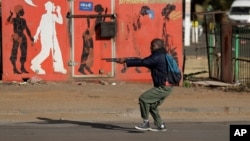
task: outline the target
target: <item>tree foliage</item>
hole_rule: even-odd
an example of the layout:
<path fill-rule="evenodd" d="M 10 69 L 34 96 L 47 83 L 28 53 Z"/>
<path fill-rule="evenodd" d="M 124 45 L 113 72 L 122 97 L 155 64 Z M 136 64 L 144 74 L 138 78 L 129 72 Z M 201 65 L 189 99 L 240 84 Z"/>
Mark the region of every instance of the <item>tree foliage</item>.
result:
<path fill-rule="evenodd" d="M 218 10 L 225 11 L 229 10 L 229 9 L 231 5 L 234 0 L 192 0 L 192 5 L 197 5 L 195 4 L 203 5 L 201 6 L 205 9 L 209 6 L 207 5 L 211 5 L 212 6 L 214 10 Z"/>

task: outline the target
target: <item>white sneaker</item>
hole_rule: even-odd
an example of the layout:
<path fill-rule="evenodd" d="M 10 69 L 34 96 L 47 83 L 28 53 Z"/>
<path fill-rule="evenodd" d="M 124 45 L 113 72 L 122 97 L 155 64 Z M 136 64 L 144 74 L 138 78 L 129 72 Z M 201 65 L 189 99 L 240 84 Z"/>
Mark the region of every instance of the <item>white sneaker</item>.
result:
<path fill-rule="evenodd" d="M 165 123 L 162 123 L 160 126 L 160 127 L 151 128 L 150 131 L 167 131 Z"/>
<path fill-rule="evenodd" d="M 150 130 L 150 126 L 149 122 L 145 122 L 144 120 L 144 122 L 137 126 L 135 126 L 135 129 L 145 131 L 149 131 Z"/>

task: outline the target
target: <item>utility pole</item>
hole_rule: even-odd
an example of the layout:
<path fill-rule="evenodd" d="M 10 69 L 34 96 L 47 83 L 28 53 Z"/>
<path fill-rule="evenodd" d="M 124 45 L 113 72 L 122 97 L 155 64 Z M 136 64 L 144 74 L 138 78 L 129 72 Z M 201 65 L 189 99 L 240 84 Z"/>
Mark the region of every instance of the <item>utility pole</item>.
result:
<path fill-rule="evenodd" d="M 184 0 L 185 4 L 185 12 L 184 27 L 185 30 L 184 31 L 184 46 L 190 46 L 190 40 L 191 24 L 191 0 Z"/>

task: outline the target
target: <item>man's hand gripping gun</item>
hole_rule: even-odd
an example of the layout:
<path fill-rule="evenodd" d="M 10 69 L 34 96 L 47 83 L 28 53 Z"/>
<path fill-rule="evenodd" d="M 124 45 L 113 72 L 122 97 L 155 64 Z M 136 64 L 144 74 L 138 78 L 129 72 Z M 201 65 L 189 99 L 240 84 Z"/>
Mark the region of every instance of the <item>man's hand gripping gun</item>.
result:
<path fill-rule="evenodd" d="M 102 58 L 102 60 L 105 60 L 107 62 L 112 62 L 121 63 L 125 63 L 120 61 L 122 60 L 126 60 L 133 59 L 140 59 L 137 57 L 126 57 L 124 58 Z M 120 71 L 123 73 L 125 73 L 127 69 L 126 65 L 124 65 L 123 69 Z"/>
<path fill-rule="evenodd" d="M 137 57 L 126 57 L 124 58 L 102 58 L 102 60 L 105 60 L 107 62 L 111 62 L 122 63 L 120 61 L 124 59 L 126 60 L 131 59 L 140 59 Z"/>

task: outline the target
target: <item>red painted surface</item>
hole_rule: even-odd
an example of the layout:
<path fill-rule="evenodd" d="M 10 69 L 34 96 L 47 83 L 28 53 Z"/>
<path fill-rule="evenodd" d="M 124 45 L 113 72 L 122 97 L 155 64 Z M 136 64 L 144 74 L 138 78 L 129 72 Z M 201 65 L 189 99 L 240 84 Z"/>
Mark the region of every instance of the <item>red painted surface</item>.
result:
<path fill-rule="evenodd" d="M 151 1 L 153 3 L 144 4 L 146 3 L 129 3 L 127 0 L 127 3 L 122 3 L 117 6 L 119 15 L 119 23 L 117 41 L 117 56 L 122 57 L 131 56 L 135 56 L 143 58 L 149 55 L 150 51 L 149 49 L 151 40 L 155 38 L 159 38 L 166 39 L 166 36 L 168 36 L 167 40 L 169 42 L 169 46 L 166 46 L 167 49 L 172 49 L 176 48 L 175 51 L 176 51 L 180 68 L 181 68 L 183 63 L 182 60 L 182 20 L 181 16 L 182 10 L 182 2 L 170 3 L 154 3 Z M 150 80 L 150 74 L 148 70 L 144 68 L 140 68 L 136 69 L 130 67 L 126 73 L 121 73 L 117 71 L 117 78 L 121 79 L 134 80 Z M 164 19 L 164 16 L 161 15 L 162 9 L 168 4 L 175 5 L 176 9 L 173 11 L 174 13 L 169 20 Z M 153 12 L 154 10 L 154 16 L 152 20 L 147 14 L 143 16 L 139 14 L 141 7 L 147 5 Z M 135 30 L 133 25 L 137 25 L 137 30 Z M 117 70 L 121 69 L 121 66 L 117 66 Z M 138 30 L 138 21 L 141 27 Z M 163 25 L 166 24 L 166 28 L 164 30 Z"/>
<path fill-rule="evenodd" d="M 24 2 L 24 0 L 6 0 L 2 2 L 2 7 L 3 41 L 3 48 L 2 46 L 3 52 L 3 77 L 2 77 L 4 81 L 21 81 L 23 77 L 30 77 L 37 76 L 36 73 L 31 70 L 31 60 L 40 52 L 41 48 L 40 38 L 33 46 L 25 30 L 23 31 L 27 38 L 27 58 L 25 64 L 26 70 L 30 73 L 14 74 L 13 71 L 13 67 L 10 60 L 11 51 L 13 43 L 12 41 L 13 29 L 13 25 L 6 22 L 11 10 L 13 13 L 13 17 L 16 17 L 14 10 L 17 5 L 21 5 L 23 7 L 25 14 L 21 17 L 25 19 L 32 36 L 34 36 L 41 19 L 41 15 L 45 13 L 45 8 L 44 4 L 48 1 L 46 0 L 32 0 L 38 6 L 32 6 Z M 53 3 L 55 3 L 55 6 L 61 6 L 61 13 L 63 17 L 63 24 L 56 24 L 57 36 L 61 50 L 63 59 L 63 63 L 66 69 L 69 70 L 67 66 L 67 62 L 70 56 L 70 48 L 69 39 L 67 33 L 67 21 L 65 17 L 68 10 L 68 2 L 60 0 L 53 0 Z M 41 64 L 44 70 L 46 70 L 46 75 L 38 75 L 41 78 L 45 80 L 59 80 L 57 81 L 67 80 L 69 77 L 69 73 L 67 74 L 55 73 L 53 70 L 53 61 L 51 53 L 50 56 Z M 18 47 L 18 51 L 16 63 L 17 68 L 20 72 L 21 65 L 20 60 L 20 53 L 21 55 L 20 47 Z"/>
<path fill-rule="evenodd" d="M 107 9 L 106 14 L 111 14 L 111 1 L 109 0 L 102 1 L 98 0 L 85 1 L 86 2 L 92 2 L 93 4 L 93 10 L 91 11 L 86 10 L 82 10 L 79 8 L 79 4 L 84 1 L 80 0 L 75 0 L 74 3 L 74 10 L 73 15 L 82 16 L 90 16 L 89 19 L 89 26 L 88 23 L 87 18 L 73 18 L 74 22 L 74 30 L 75 32 L 73 33 L 74 37 L 73 42 L 74 40 L 73 55 L 74 56 L 73 60 L 76 64 L 73 68 L 73 77 L 98 77 L 102 75 L 106 75 L 111 72 L 112 69 L 111 64 L 101 60 L 103 58 L 109 58 L 111 57 L 112 47 L 112 40 L 109 38 L 101 38 L 101 40 L 99 35 L 98 37 L 98 33 L 95 28 L 95 23 L 96 25 L 97 20 L 96 18 L 92 18 L 91 15 L 95 15 L 99 14 L 95 11 L 95 6 L 97 5 L 101 6 L 98 8 L 103 8 L 103 10 L 102 14 L 105 14 L 105 9 Z M 93 45 L 91 45 L 87 59 L 81 60 L 81 56 L 84 51 L 83 52 L 84 47 L 83 43 L 84 41 L 83 36 L 87 29 L 89 31 L 93 41 Z M 93 73 L 92 75 L 85 67 L 84 72 L 87 74 L 83 74 L 78 71 L 81 66 L 79 65 L 84 64 L 85 64 L 90 68 Z M 105 19 L 101 17 L 101 21 L 110 22 L 112 18 L 106 17 Z M 104 74 L 99 74 L 100 71 L 104 72 L 102 73 Z"/>
<path fill-rule="evenodd" d="M 118 80 L 126 80 L 137 81 L 139 80 L 146 81 L 151 79 L 149 70 L 145 68 L 128 68 L 125 73 L 122 73 L 123 66 L 117 63 L 113 69 L 112 64 L 101 60 L 101 58 L 108 57 L 112 57 L 112 52 L 117 57 L 145 57 L 150 54 L 149 47 L 151 40 L 155 38 L 163 38 L 168 44 L 167 50 L 170 49 L 174 50 L 177 55 L 180 68 L 182 68 L 183 63 L 182 48 L 182 1 L 174 1 L 170 0 L 165 2 L 161 0 L 146 0 L 142 1 L 132 0 L 114 0 L 114 11 L 117 15 L 117 32 L 116 36 L 113 40 L 109 39 L 96 40 L 96 32 L 91 31 L 94 45 L 93 48 L 93 60 L 91 68 L 93 74 L 88 73 L 84 75 L 78 71 L 81 63 L 81 57 L 83 49 L 83 33 L 88 28 L 87 19 L 85 18 L 72 18 L 73 24 L 69 24 L 70 20 L 66 16 L 70 10 L 70 4 L 68 1 L 56 0 L 51 1 L 57 6 L 60 6 L 63 19 L 63 24 L 55 24 L 58 40 L 62 55 L 64 68 L 68 71 L 66 74 L 54 72 L 52 53 L 50 55 L 41 65 L 46 72 L 46 74 L 38 74 L 31 69 L 32 61 L 36 55 L 38 55 L 41 49 L 41 44 L 40 39 L 33 45 L 25 31 L 24 32 L 27 38 L 27 58 L 25 64 L 25 68 L 30 73 L 14 74 L 13 71 L 13 67 L 10 60 L 11 51 L 13 42 L 11 37 L 13 33 L 13 24 L 5 24 L 11 10 L 13 12 L 16 5 L 22 5 L 25 12 L 23 18 L 25 19 L 33 37 L 34 37 L 42 15 L 46 12 L 44 5 L 48 0 L 33 0 L 33 2 L 36 6 L 29 5 L 22 0 L 7 0 L 2 2 L 3 40 L 3 81 L 22 81 L 22 77 L 30 77 L 37 76 L 45 80 L 52 81 L 66 81 L 76 77 L 87 78 L 110 77 L 114 68 L 114 78 Z M 74 0 L 73 5 L 73 15 L 85 15 L 98 14 L 93 10 L 79 10 L 80 2 L 92 2 L 94 6 L 98 4 L 102 5 L 103 8 L 107 8 L 107 14 L 113 14 L 112 9 L 111 0 Z M 161 12 L 168 3 L 176 7 L 169 16 L 169 20 L 165 19 Z M 139 14 L 142 6 L 148 6 L 153 14 L 151 18 L 149 14 L 143 16 Z M 16 64 L 19 71 L 21 67 L 20 59 L 20 49 L 19 47 Z M 73 46 L 71 46 L 70 41 L 71 34 L 69 31 L 71 25 L 74 25 L 72 35 L 74 35 Z M 96 19 L 91 17 L 90 22 L 90 29 L 93 29 Z M 72 61 L 76 64 L 73 66 L 68 66 L 68 61 Z M 111 21 L 111 18 L 106 18 L 105 21 Z M 15 17 L 15 12 L 12 16 Z M 102 74 L 99 73 L 101 70 Z M 112 49 L 112 44 L 114 45 Z"/>

